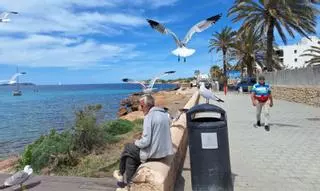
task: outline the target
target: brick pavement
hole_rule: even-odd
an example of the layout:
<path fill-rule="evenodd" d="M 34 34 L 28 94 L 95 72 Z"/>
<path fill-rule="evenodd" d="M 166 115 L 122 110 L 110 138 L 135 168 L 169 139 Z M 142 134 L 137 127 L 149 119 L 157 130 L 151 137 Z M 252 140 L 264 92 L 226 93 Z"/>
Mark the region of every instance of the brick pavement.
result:
<path fill-rule="evenodd" d="M 306 105 L 279 100 L 274 100 L 274 107 L 270 108 L 271 122 L 270 132 L 266 132 L 263 127 L 256 128 L 252 127 L 255 122 L 255 109 L 251 104 L 249 95 L 245 94 L 230 93 L 226 96 L 219 94 L 226 102 L 222 104 L 213 103 L 221 106 L 227 111 L 229 131 L 230 152 L 232 173 L 234 174 L 234 190 L 246 191 L 255 190 L 282 191 L 289 190 L 291 191 L 320 190 L 320 109 Z M 188 156 L 187 156 L 181 178 L 178 180 L 176 190 L 191 190 L 191 175 L 189 170 L 190 166 Z M 205 102 L 201 98 L 199 102 Z"/>

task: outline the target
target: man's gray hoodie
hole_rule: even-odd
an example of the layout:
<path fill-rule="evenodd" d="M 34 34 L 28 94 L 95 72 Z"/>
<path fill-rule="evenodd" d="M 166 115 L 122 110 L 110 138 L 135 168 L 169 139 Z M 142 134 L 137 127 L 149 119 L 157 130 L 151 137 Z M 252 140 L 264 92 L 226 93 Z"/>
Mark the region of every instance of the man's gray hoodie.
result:
<path fill-rule="evenodd" d="M 135 141 L 135 145 L 140 148 L 140 156 L 141 162 L 145 162 L 151 158 L 153 159 L 162 158 L 173 154 L 173 150 L 170 129 L 170 123 L 167 112 L 163 109 L 158 107 L 152 107 L 144 119 L 143 128 L 143 134 L 141 139 Z"/>

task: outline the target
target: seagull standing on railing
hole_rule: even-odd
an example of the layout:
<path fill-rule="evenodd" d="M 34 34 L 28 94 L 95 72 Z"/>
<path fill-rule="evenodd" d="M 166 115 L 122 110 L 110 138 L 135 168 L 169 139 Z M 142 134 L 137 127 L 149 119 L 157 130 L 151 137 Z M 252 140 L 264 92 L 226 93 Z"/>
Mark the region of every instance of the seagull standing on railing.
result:
<path fill-rule="evenodd" d="M 16 185 L 20 185 L 20 188 L 23 190 L 22 186 L 24 182 L 26 182 L 29 178 L 33 172 L 33 170 L 30 165 L 27 165 L 23 168 L 25 169 L 14 174 L 10 177 L 6 179 L 3 185 L 3 187 L 11 187 Z"/>
<path fill-rule="evenodd" d="M 123 82 L 131 83 L 135 83 L 140 84 L 143 88 L 143 93 L 148 94 L 152 93 L 153 90 L 155 90 L 155 88 L 153 88 L 154 85 L 157 80 L 170 74 L 172 74 L 176 72 L 174 71 L 167 71 L 169 72 L 165 72 L 160 75 L 155 77 L 151 82 L 150 84 L 146 86 L 143 82 L 137 81 L 132 79 L 126 78 L 122 79 Z"/>
<path fill-rule="evenodd" d="M 193 26 L 187 33 L 183 40 L 180 40 L 174 32 L 167 28 L 162 24 L 154 20 L 148 19 L 147 20 L 151 27 L 157 31 L 163 34 L 170 34 L 173 38 L 178 48 L 172 51 L 172 55 L 173 54 L 178 57 L 178 61 L 180 61 L 180 57 L 184 57 L 184 62 L 186 62 L 186 57 L 193 55 L 195 51 L 195 49 L 189 49 L 186 47 L 187 43 L 191 40 L 192 36 L 197 32 L 198 33 L 202 32 L 207 29 L 214 24 L 221 18 L 222 14 L 218 14 L 218 15 L 213 16 L 201 21 Z"/>
<path fill-rule="evenodd" d="M 214 100 L 218 102 L 224 102 L 223 100 L 219 98 L 215 95 L 214 94 L 213 92 L 209 90 L 205 87 L 204 83 L 201 83 L 199 91 L 200 95 L 202 96 L 206 99 L 206 103 L 208 104 L 210 99 Z"/>
<path fill-rule="evenodd" d="M 5 23 L 7 23 L 11 21 L 12 20 L 7 17 L 11 14 L 18 14 L 18 12 L 10 11 L 12 12 L 3 12 L 0 16 L 0 22 Z"/>

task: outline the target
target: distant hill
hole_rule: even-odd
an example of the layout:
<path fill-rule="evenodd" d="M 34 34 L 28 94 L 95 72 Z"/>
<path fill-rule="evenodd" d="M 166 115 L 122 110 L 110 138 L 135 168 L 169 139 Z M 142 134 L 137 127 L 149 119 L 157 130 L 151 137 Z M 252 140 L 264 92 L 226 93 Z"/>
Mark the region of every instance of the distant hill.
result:
<path fill-rule="evenodd" d="M 155 82 L 158 84 L 175 84 L 184 83 L 188 83 L 195 79 L 196 78 L 190 77 L 189 78 L 185 78 L 171 79 L 169 80 L 159 79 Z M 147 85 L 151 80 L 144 80 L 144 81 Z"/>
<path fill-rule="evenodd" d="M 36 84 L 30 83 L 19 83 L 21 87 L 22 86 L 36 86 Z M 16 84 L 0 84 L 0 86 L 16 86 Z"/>

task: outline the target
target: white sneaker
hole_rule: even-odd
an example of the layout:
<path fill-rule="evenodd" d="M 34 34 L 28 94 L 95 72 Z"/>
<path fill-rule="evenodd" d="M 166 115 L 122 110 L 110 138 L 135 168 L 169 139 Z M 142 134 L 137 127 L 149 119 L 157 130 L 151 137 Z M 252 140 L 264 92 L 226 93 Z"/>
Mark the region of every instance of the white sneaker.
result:
<path fill-rule="evenodd" d="M 117 188 L 116 191 L 129 191 L 128 187 L 127 186 L 123 188 Z"/>
<path fill-rule="evenodd" d="M 119 170 L 115 170 L 113 173 L 113 177 L 119 182 L 124 182 L 124 179 L 122 175 L 121 175 Z"/>

